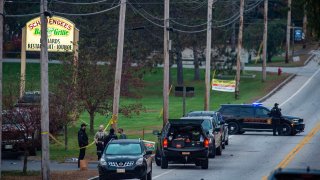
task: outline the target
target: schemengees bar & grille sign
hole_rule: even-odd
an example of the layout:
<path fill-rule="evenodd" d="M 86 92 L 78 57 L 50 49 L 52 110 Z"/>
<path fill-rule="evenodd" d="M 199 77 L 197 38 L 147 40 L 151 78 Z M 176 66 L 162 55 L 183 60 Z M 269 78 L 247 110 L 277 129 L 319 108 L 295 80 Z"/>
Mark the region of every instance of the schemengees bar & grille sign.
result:
<path fill-rule="evenodd" d="M 47 29 L 48 37 L 48 51 L 51 52 L 72 52 L 74 47 L 74 33 L 75 27 L 74 23 L 64 18 L 56 16 L 54 16 L 50 18 L 47 18 L 48 25 Z M 26 51 L 40 51 L 41 24 L 40 17 L 37 17 L 27 22 L 26 27 Z"/>

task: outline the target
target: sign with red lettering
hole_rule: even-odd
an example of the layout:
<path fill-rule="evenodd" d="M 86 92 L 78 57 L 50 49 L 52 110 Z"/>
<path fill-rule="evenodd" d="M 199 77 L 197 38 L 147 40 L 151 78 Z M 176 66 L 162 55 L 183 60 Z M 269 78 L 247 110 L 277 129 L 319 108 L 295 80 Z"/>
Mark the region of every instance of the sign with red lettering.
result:
<path fill-rule="evenodd" d="M 74 33 L 75 27 L 74 23 L 64 18 L 56 16 L 54 16 L 50 18 L 48 16 L 47 21 L 48 25 L 47 29 L 48 37 L 48 51 L 51 52 L 71 52 L 73 51 L 74 43 Z M 41 24 L 40 17 L 37 17 L 27 22 L 26 27 L 26 51 L 40 51 Z"/>

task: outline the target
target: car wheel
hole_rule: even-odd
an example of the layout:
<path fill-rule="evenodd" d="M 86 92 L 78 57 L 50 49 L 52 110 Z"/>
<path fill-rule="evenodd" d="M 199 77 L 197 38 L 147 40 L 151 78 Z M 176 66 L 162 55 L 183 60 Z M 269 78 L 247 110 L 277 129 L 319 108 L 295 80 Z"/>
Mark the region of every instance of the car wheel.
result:
<path fill-rule="evenodd" d="M 168 167 L 168 162 L 166 158 L 165 157 L 161 157 L 161 169 L 167 169 Z"/>
<path fill-rule="evenodd" d="M 229 137 L 227 135 L 227 140 L 225 141 L 225 145 L 229 145 Z"/>
<path fill-rule="evenodd" d="M 155 161 L 157 166 L 161 166 L 161 158 L 159 150 L 157 148 L 155 156 Z"/>
<path fill-rule="evenodd" d="M 99 175 L 99 180 L 109 180 L 111 178 L 109 178 L 104 175 Z"/>
<path fill-rule="evenodd" d="M 29 155 L 32 156 L 36 156 L 37 155 L 37 151 L 36 147 L 33 147 L 33 146 L 29 148 L 28 151 Z"/>
<path fill-rule="evenodd" d="M 229 123 L 228 129 L 229 127 L 229 134 L 234 134 L 238 133 L 239 129 L 239 127 L 238 123 L 234 122 L 229 122 L 228 125 Z"/>
<path fill-rule="evenodd" d="M 225 140 L 222 144 L 222 149 L 225 149 Z"/>
<path fill-rule="evenodd" d="M 211 147 L 211 151 L 209 153 L 209 158 L 215 158 L 216 153 L 215 150 L 215 144 L 213 141 L 213 145 Z"/>
<path fill-rule="evenodd" d="M 199 161 L 195 161 L 195 165 L 197 166 L 201 166 L 201 162 Z"/>
<path fill-rule="evenodd" d="M 202 160 L 201 164 L 201 168 L 204 169 L 208 169 L 209 162 L 208 158 L 204 160 Z"/>
<path fill-rule="evenodd" d="M 279 127 L 278 132 L 279 134 L 284 136 L 288 136 L 292 134 L 292 129 L 290 125 L 286 123 L 285 124 L 281 124 Z"/>
<path fill-rule="evenodd" d="M 152 170 L 148 173 L 147 178 L 147 180 L 152 180 Z"/>
<path fill-rule="evenodd" d="M 222 142 L 221 140 L 219 147 L 217 147 L 216 151 L 216 155 L 220 155 L 218 156 L 222 155 Z"/>
<path fill-rule="evenodd" d="M 140 180 L 147 180 L 148 178 L 148 174 L 146 169 L 146 173 L 142 178 L 141 176 Z"/>

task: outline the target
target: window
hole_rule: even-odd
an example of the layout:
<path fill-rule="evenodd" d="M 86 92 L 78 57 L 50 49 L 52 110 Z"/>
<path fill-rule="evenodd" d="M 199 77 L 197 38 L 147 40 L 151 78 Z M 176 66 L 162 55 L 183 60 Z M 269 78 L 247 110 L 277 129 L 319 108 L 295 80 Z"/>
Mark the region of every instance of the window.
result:
<path fill-rule="evenodd" d="M 254 113 L 254 109 L 250 107 L 241 107 L 240 116 L 249 117 L 253 117 Z"/>
<path fill-rule="evenodd" d="M 137 143 L 122 143 L 120 144 L 109 144 L 107 148 L 106 149 L 105 154 L 110 155 L 134 155 L 141 154 L 142 152 L 141 145 Z"/>
<path fill-rule="evenodd" d="M 205 131 L 209 131 L 209 130 L 213 129 L 211 121 L 207 119 L 205 119 L 202 123 L 202 127 L 203 127 Z"/>
<path fill-rule="evenodd" d="M 256 116 L 260 117 L 258 116 L 262 117 L 260 116 L 264 117 L 268 117 L 269 115 L 268 114 L 270 113 L 267 109 L 263 108 L 257 108 L 256 111 Z"/>
<path fill-rule="evenodd" d="M 239 108 L 237 107 L 225 107 L 224 109 L 223 107 L 222 114 L 227 115 L 235 115 L 239 114 Z"/>

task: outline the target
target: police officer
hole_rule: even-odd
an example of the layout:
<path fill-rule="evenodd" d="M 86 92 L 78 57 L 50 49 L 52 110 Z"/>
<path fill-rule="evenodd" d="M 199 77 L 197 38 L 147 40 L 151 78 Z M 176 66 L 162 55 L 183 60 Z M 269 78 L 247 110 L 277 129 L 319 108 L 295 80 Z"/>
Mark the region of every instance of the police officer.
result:
<path fill-rule="evenodd" d="M 275 103 L 273 108 L 271 110 L 270 115 L 272 118 L 273 133 L 273 137 L 274 136 L 278 135 L 276 134 L 278 129 L 278 125 L 279 126 L 282 115 L 281 113 L 281 109 L 279 108 L 278 107 L 279 104 L 277 103 Z"/>
<path fill-rule="evenodd" d="M 113 138 L 114 140 L 118 139 L 117 134 L 116 136 L 115 131 L 112 127 L 109 131 L 109 134 L 105 137 L 104 142 L 104 148 Z"/>
<path fill-rule="evenodd" d="M 86 130 L 86 124 L 84 123 L 80 125 L 82 126 L 81 127 L 79 131 L 78 132 L 78 142 L 80 149 L 78 161 L 78 168 L 80 168 L 80 160 L 83 160 L 85 156 L 86 147 L 88 144 L 88 137 L 85 130 Z"/>
<path fill-rule="evenodd" d="M 96 144 L 97 150 L 98 161 L 99 160 L 100 160 L 101 157 L 104 149 L 104 138 L 106 137 L 106 133 L 104 131 L 104 127 L 105 126 L 101 125 L 99 126 L 99 130 L 95 135 L 94 139 Z"/>

